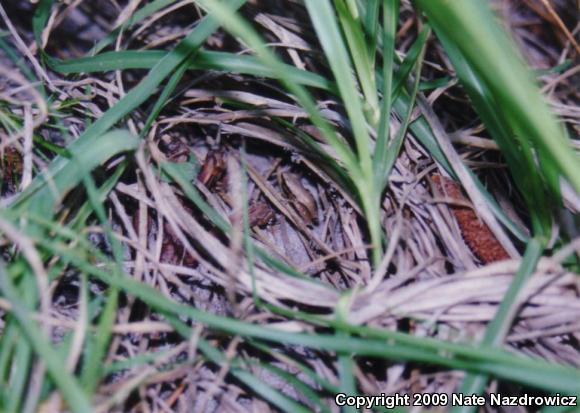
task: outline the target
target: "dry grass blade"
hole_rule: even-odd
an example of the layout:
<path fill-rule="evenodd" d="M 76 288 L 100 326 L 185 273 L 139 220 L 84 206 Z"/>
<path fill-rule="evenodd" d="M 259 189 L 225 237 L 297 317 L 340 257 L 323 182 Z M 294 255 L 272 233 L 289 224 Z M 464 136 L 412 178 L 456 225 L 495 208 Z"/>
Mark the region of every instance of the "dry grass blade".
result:
<path fill-rule="evenodd" d="M 339 411 L 334 395 L 450 395 L 468 388 L 475 392 L 492 377 L 486 390 L 512 396 L 579 392 L 580 340 L 578 196 L 573 177 L 562 181 L 561 205 L 546 197 L 530 202 L 553 185 L 550 167 L 567 176 L 549 155 L 560 156 L 563 149 L 546 150 L 527 128 L 548 116 L 548 105 L 571 134 L 580 130 L 578 100 L 574 14 L 563 0 L 550 1 L 548 9 L 538 2 L 493 1 L 534 69 L 531 73 L 549 102 L 535 120 L 508 117 L 523 110 L 512 95 L 516 82 L 499 91 L 492 89 L 508 72 L 486 73 L 502 60 L 478 61 L 475 51 L 457 47 L 473 31 L 488 29 L 478 21 L 457 36 L 440 9 L 449 2 L 381 0 L 275 0 L 270 2 L 142 0 L 102 2 L 40 0 L 37 6 L 29 2 L 2 2 L 0 40 L 0 204 L 0 252 L 6 264 L 0 266 L 0 411 L 150 412 Z M 520 257 L 527 242 L 542 233 L 549 248 Z M 559 160 L 577 156 L 579 141 L 572 138 L 570 152 Z M 449 7 L 483 7 L 475 0 L 465 0 Z M 426 411 L 448 411 L 452 406 L 422 406 Z M 396 412 L 414 411 L 403 405 Z"/>

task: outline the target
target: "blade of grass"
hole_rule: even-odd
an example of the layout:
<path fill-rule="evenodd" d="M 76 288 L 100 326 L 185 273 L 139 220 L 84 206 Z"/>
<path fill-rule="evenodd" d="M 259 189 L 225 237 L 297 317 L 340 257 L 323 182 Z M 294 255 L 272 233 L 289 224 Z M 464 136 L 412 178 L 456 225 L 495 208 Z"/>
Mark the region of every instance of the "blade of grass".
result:
<path fill-rule="evenodd" d="M 18 337 L 17 328 L 15 324 L 16 321 L 9 315 L 7 315 L 5 321 L 3 333 L 0 337 L 0 408 L 6 409 L 8 413 L 12 413 L 13 412 L 5 407 L 8 405 L 8 398 L 10 394 L 10 374 L 12 370 L 11 367 L 14 362 L 14 351 Z"/>
<path fill-rule="evenodd" d="M 317 374 L 313 369 L 299 361 L 293 359 L 287 363 L 287 364 L 298 369 L 302 373 L 310 379 L 314 381 L 319 388 L 323 391 L 336 394 L 340 392 L 339 387 L 335 385 L 325 378 Z M 273 357 L 273 352 L 277 356 L 281 355 L 275 351 L 277 350 L 256 340 L 248 340 L 252 346 L 268 355 L 268 357 Z"/>
<path fill-rule="evenodd" d="M 0 406 L 4 406 L 9 386 L 9 381 L 10 367 L 13 352 L 18 338 L 15 325 L 14 324 L 14 320 L 8 315 L 5 321 L 3 333 L 0 337 Z"/>
<path fill-rule="evenodd" d="M 404 138 L 407 132 L 410 122 L 419 88 L 420 80 L 420 74 L 422 69 L 424 53 L 425 53 L 425 44 L 423 44 L 423 48 L 416 61 L 416 69 L 414 75 L 414 83 L 410 95 L 410 99 L 406 113 L 395 138 L 388 148 L 386 157 L 384 160 L 384 164 L 381 168 L 382 175 L 380 177 L 381 187 L 383 191 L 387 184 L 390 174 L 398 156 L 403 143 Z"/>
<path fill-rule="evenodd" d="M 358 3 L 359 7 L 364 8 L 364 17 L 363 22 L 367 40 L 368 50 L 367 52 L 371 60 L 371 67 L 374 72 L 375 68 L 376 50 L 379 33 L 379 21 L 380 17 L 379 15 L 381 4 L 381 0 L 367 0 L 364 4 Z"/>
<path fill-rule="evenodd" d="M 323 403 L 321 396 L 309 386 L 292 374 L 274 365 L 263 363 L 252 363 L 263 369 L 268 371 L 283 380 L 297 390 L 309 400 L 312 404 L 316 406 L 318 412 L 332 413 L 329 407 Z"/>
<path fill-rule="evenodd" d="M 5 391 L 5 399 L 0 407 L 11 413 L 16 413 L 21 410 L 23 401 L 26 399 L 25 394 L 30 376 L 33 354 L 32 348 L 26 339 L 17 318 L 7 313 L 0 343 L 1 357 L 6 364 L 7 369 L 2 377 L 5 377 L 6 385 L 2 387 Z M 24 276 L 29 270 L 28 264 L 22 259 L 17 258 L 11 267 L 11 271 L 6 270 L 5 275 L 18 284 L 14 286 L 22 296 L 21 303 L 23 307 L 32 308 L 37 292 L 35 282 L 31 279 Z"/>
<path fill-rule="evenodd" d="M 12 313 L 18 321 L 21 329 L 28 339 L 27 341 L 42 360 L 46 367 L 53 381 L 57 386 L 72 411 L 79 413 L 84 413 L 92 411 L 92 406 L 72 375 L 62 368 L 64 363 L 55 352 L 47 338 L 42 335 L 41 330 L 32 320 L 27 309 L 25 309 L 21 303 L 21 298 L 17 292 L 15 287 L 6 272 L 4 263 L 0 261 L 0 289 L 5 297 L 12 304 Z"/>
<path fill-rule="evenodd" d="M 107 350 L 111 334 L 111 330 L 116 318 L 118 305 L 118 289 L 114 287 L 108 291 L 104 309 L 99 319 L 96 332 L 90 343 L 85 349 L 90 349 L 85 356 L 87 359 L 83 366 L 80 379 L 84 389 L 87 394 L 93 394 L 100 380 L 104 365 L 103 361 L 107 354 Z"/>
<path fill-rule="evenodd" d="M 6 401 L 4 405 L 6 407 L 6 411 L 15 413 L 19 412 L 25 399 L 26 386 L 30 375 L 33 355 L 31 345 L 25 338 L 21 338 L 18 343 L 14 348 L 14 352 L 10 365 L 11 369 L 9 381 L 10 385 L 6 387 L 7 393 Z M 18 326 L 18 330 L 22 331 L 22 327 Z"/>
<path fill-rule="evenodd" d="M 544 250 L 543 240 L 539 239 L 533 237 L 528 244 L 520 266 L 501 303 L 493 319 L 487 327 L 485 335 L 481 344 L 481 348 L 497 347 L 501 346 L 510 329 L 519 308 L 517 301 L 521 291 L 526 282 L 533 273 L 540 258 Z M 467 374 L 459 388 L 460 393 L 467 395 L 477 394 L 480 395 L 485 389 L 488 379 L 486 375 Z M 458 406 L 453 408 L 451 412 L 459 412 L 463 413 L 474 412 L 477 410 L 476 406 Z"/>
<path fill-rule="evenodd" d="M 397 99 L 409 76 L 413 67 L 414 67 L 419 56 L 422 51 L 423 50 L 431 32 L 430 25 L 425 24 L 418 36 L 409 49 L 396 74 L 392 97 L 393 101 Z"/>
<path fill-rule="evenodd" d="M 110 191 L 114 188 L 127 166 L 129 162 L 126 160 L 120 163 L 115 170 L 101 185 L 97 190 L 98 194 L 97 199 L 99 203 L 104 203 Z M 84 226 L 86 221 L 94 211 L 90 201 L 85 201 L 82 206 L 78 208 L 74 217 L 71 217 L 68 225 L 70 228 L 81 232 Z"/>
<path fill-rule="evenodd" d="M 182 62 L 178 67 L 175 72 L 172 74 L 159 97 L 156 102 L 149 115 L 140 133 L 140 138 L 144 138 L 147 134 L 150 128 L 161 111 L 169 98 L 171 94 L 177 86 L 187 68 L 186 62 Z"/>
<path fill-rule="evenodd" d="M 107 293 L 105 308 L 101 315 L 94 339 L 94 344 L 91 348 L 91 352 L 85 355 L 87 360 L 83 367 L 83 371 L 81 377 L 81 381 L 87 393 L 92 395 L 97 386 L 100 379 L 104 363 L 103 360 L 106 355 L 109 342 L 112 335 L 112 330 L 117 314 L 119 295 L 117 288 L 113 287 Z M 82 179 L 87 192 L 90 205 L 95 212 L 104 230 L 112 250 L 115 264 L 113 268 L 113 276 L 118 277 L 123 277 L 123 272 L 122 268 L 123 262 L 123 250 L 119 240 L 113 235 L 113 231 L 110 223 L 107 218 L 106 212 L 101 202 L 99 202 L 99 193 L 90 174 L 86 173 Z"/>
<path fill-rule="evenodd" d="M 24 62 L 21 55 L 6 41 L 0 37 L 0 49 L 4 51 L 9 59 L 13 62 L 29 81 L 33 82 L 37 82 L 38 80 L 34 73 Z M 43 92 L 42 82 L 38 87 L 39 91 Z"/>
<path fill-rule="evenodd" d="M 366 99 L 363 106 L 364 113 L 368 113 L 366 117 L 371 125 L 375 125 L 379 119 L 379 107 L 377 90 L 375 82 L 375 73 L 372 61 L 368 51 L 363 29 L 359 19 L 355 18 L 344 0 L 334 0 L 335 8 L 337 12 L 342 29 L 345 35 L 348 47 L 348 51 L 352 59 L 359 83 L 364 96 Z"/>
<path fill-rule="evenodd" d="M 487 3 L 476 0 L 443 3 L 421 0 L 416 3 L 427 15 L 438 33 L 443 33 L 453 40 L 455 45 L 473 69 L 484 81 L 502 111 L 506 112 L 506 117 L 516 135 L 530 140 L 538 151 L 549 160 L 556 173 L 564 175 L 576 190 L 580 193 L 580 163 L 576 154 L 572 151 L 562 128 L 558 125 L 539 92 L 535 86 L 530 73 L 520 58 L 508 36 L 497 23 Z M 553 193 L 559 193 L 559 183 L 549 178 Z"/>
<path fill-rule="evenodd" d="M 56 205 L 66 193 L 79 184 L 81 179 L 88 172 L 101 165 L 114 156 L 120 153 L 136 149 L 138 142 L 136 138 L 124 131 L 113 131 L 100 137 L 102 143 L 96 146 L 85 140 L 70 149 L 71 158 L 62 158 L 62 167 L 54 173 L 44 173 L 37 176 L 32 184 L 11 203 L 10 208 L 22 212 L 31 212 L 50 217 Z"/>
<path fill-rule="evenodd" d="M 456 82 L 455 79 L 449 76 L 438 78 L 431 80 L 421 82 L 419 88 L 420 91 L 428 91 L 439 88 L 449 87 Z"/>
<path fill-rule="evenodd" d="M 340 393 L 352 395 L 357 393 L 356 386 L 356 379 L 354 378 L 352 353 L 339 352 L 338 355 L 338 369 Z M 350 292 L 346 292 L 340 299 L 335 308 L 335 315 L 336 319 L 339 324 L 345 324 L 348 316 L 349 309 L 352 296 Z M 351 335 L 347 332 L 339 329 L 336 333 L 336 340 L 342 340 L 349 339 Z M 349 412 L 357 412 L 356 408 L 352 406 L 344 406 L 342 411 Z"/>
<path fill-rule="evenodd" d="M 51 12 L 52 7 L 54 3 L 54 0 L 40 0 L 37 5 L 34 14 L 32 18 L 32 27 L 36 43 L 41 50 L 42 41 L 41 37 L 43 31 L 47 25 Z"/>
<path fill-rule="evenodd" d="M 292 360 L 289 364 L 294 367 L 296 367 L 304 374 L 319 386 L 319 388 L 334 395 L 341 392 L 340 387 L 334 385 L 324 378 L 320 376 L 308 367 L 303 365 L 299 361 Z M 255 340 L 250 341 L 253 346 L 268 354 L 270 354 L 274 351 L 270 347 Z M 407 409 L 394 407 L 391 410 L 381 406 L 375 406 L 373 410 L 384 412 L 404 413 L 408 411 Z M 360 392 L 355 392 L 347 394 L 351 395 L 360 396 Z M 294 382 L 290 380 L 293 376 L 288 377 L 289 382 Z M 269 366 L 265 364 L 264 368 L 268 368 Z M 279 356 L 279 352 L 275 355 Z M 429 412 L 427 409 L 425 412 Z M 287 377 L 285 374 L 284 377 Z"/>
<path fill-rule="evenodd" d="M 132 357 L 124 359 L 119 361 L 115 361 L 108 364 L 103 367 L 103 374 L 108 375 L 142 366 L 146 364 L 153 364 L 159 359 L 165 359 L 167 355 L 171 353 L 171 350 L 160 350 L 158 351 L 154 351 L 133 355 Z"/>
<path fill-rule="evenodd" d="M 283 411 L 290 413 L 296 412 L 301 413 L 309 413 L 312 411 L 297 402 L 284 395 L 250 373 L 241 369 L 238 369 L 233 373 L 236 378 L 243 380 L 244 384 Z M 212 348 L 209 346 L 208 351 Z"/>
<path fill-rule="evenodd" d="M 126 50 L 118 51 L 104 52 L 95 56 L 64 60 L 51 59 L 51 69 L 64 74 L 83 73 L 130 69 L 151 69 L 169 53 L 162 50 Z M 264 65 L 260 60 L 253 56 L 248 56 L 225 52 L 200 50 L 196 57 L 187 60 L 189 70 L 214 70 L 253 75 L 260 77 L 276 77 L 275 72 L 269 67 Z M 336 86 L 321 75 L 306 70 L 302 70 L 288 64 L 281 63 L 287 76 L 294 82 L 306 86 L 329 90 L 336 90 Z"/>
<path fill-rule="evenodd" d="M 370 176 L 371 158 L 369 148 L 370 137 L 368 133 L 361 100 L 352 73 L 352 66 L 336 20 L 334 12 L 328 0 L 306 0 L 306 6 L 329 63 L 339 90 L 340 96 L 343 102 L 352 126 L 360 167 L 365 177 Z"/>
<path fill-rule="evenodd" d="M 373 160 L 373 166 L 375 177 L 378 183 L 382 181 L 381 177 L 385 175 L 385 166 L 388 151 L 387 147 L 390 135 L 390 123 L 392 107 L 392 83 L 393 79 L 395 40 L 399 9 L 399 0 L 383 0 L 383 44 L 382 93 L 383 97 Z"/>

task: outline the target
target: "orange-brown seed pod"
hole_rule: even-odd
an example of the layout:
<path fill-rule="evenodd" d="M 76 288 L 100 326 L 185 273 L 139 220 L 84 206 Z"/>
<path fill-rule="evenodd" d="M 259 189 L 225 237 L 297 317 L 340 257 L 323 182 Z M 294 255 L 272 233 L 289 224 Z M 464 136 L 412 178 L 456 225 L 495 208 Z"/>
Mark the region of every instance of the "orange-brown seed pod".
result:
<path fill-rule="evenodd" d="M 452 212 L 457 221 L 464 240 L 474 254 L 485 264 L 502 260 L 509 259 L 509 255 L 486 224 L 481 220 L 473 208 L 462 205 L 455 205 L 449 205 Z M 437 190 L 447 197 L 465 204 L 467 199 L 464 195 L 458 183 L 451 179 L 438 175 L 433 175 L 432 180 L 437 186 Z"/>

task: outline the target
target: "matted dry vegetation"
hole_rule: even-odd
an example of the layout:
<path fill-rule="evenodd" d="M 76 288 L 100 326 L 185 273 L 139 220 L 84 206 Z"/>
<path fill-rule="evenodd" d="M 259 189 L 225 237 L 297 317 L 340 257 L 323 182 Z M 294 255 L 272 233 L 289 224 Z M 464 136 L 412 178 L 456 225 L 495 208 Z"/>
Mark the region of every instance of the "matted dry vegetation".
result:
<path fill-rule="evenodd" d="M 123 272 L 156 290 L 165 298 L 200 310 L 289 332 L 327 333 L 331 330 L 306 316 L 390 330 L 457 343 L 479 343 L 521 263 L 521 246 L 494 217 L 472 181 L 441 184 L 446 172 L 409 129 L 383 195 L 380 221 L 389 241 L 380 262 L 374 267 L 369 252 L 373 246 L 357 200 L 329 174 L 329 161 L 306 149 L 299 137 L 306 133 L 335 161 L 340 158 L 309 121 L 310 116 L 278 83 L 268 78 L 196 68 L 185 73 L 151 125 L 145 125 L 160 93 L 154 94 L 120 124 L 136 136 L 146 132 L 134 156 L 115 157 L 92 173 L 99 188 L 127 158 L 129 162 L 101 205 L 113 235 L 121 247 Z M 332 403 L 334 389 L 341 388 L 341 361 L 333 349 L 278 343 L 217 332 L 183 314 L 180 322 L 193 328 L 189 341 L 182 338 L 174 320 L 135 296 L 121 292 L 104 358 L 103 369 L 96 378 L 93 403 L 97 411 L 276 411 L 283 408 L 242 377 L 247 373 L 310 409 L 323 410 L 308 392 L 313 390 L 330 411 L 339 411 Z M 2 127 L 2 203 L 7 205 L 51 162 L 53 145 L 65 147 L 125 96 L 145 75 L 145 67 L 66 75 L 45 67 L 32 35 L 31 16 L 35 6 L 25 0 L 2 2 L 2 29 L 31 77 L 4 50 L 0 51 L 0 98 L 3 120 L 12 117 L 18 133 Z M 564 188 L 566 215 L 555 228 L 553 240 L 575 239 L 569 246 L 551 244 L 518 298 L 519 310 L 504 345 L 507 350 L 580 369 L 580 287 L 578 275 L 561 263 L 579 251 L 577 216 L 580 200 L 571 188 Z M 421 118 L 452 165 L 464 164 L 474 171 L 521 233 L 530 235 L 530 217 L 496 146 L 474 112 L 440 44 L 433 36 L 427 43 L 421 78 L 424 83 L 411 119 Z M 534 69 L 547 69 L 571 62 L 537 78 L 552 107 L 573 134 L 579 132 L 577 42 L 578 12 L 565 0 L 548 10 L 541 1 L 494 2 Z M 38 253 L 27 237 L 2 218 L 3 260 L 11 261 L 15 244 L 47 277 L 34 318 L 55 343 L 68 340 L 65 370 L 79 373 L 87 356 L 86 342 L 97 323 L 108 287 L 96 278 L 83 279 L 78 267 Z M 63 60 L 81 57 L 146 1 L 65 1 L 54 7 L 40 39 L 48 55 Z M 253 1 L 241 10 L 287 64 L 326 76 L 329 70 L 303 4 L 296 1 Z M 465 373 L 414 360 L 399 349 L 389 359 L 357 356 L 351 370 L 360 394 L 455 392 Z M 108 50 L 172 49 L 203 14 L 188 0 L 174 3 L 118 33 Z M 46 392 L 44 364 L 32 358 L 21 411 L 59 411 L 66 409 L 59 391 Z M 422 28 L 415 11 L 407 1 L 402 1 L 395 52 L 403 58 Z M 312 89 L 321 113 L 348 140 L 350 123 L 340 102 L 324 88 Z M 167 160 L 189 180 L 219 219 L 232 226 L 228 235 L 160 168 Z M 94 248 L 113 258 L 115 249 L 97 212 L 79 232 Z M 204 49 L 248 54 L 247 47 L 221 29 L 210 36 Z M 75 217 L 87 195 L 79 188 L 66 196 L 59 217 L 61 224 Z M 493 379 L 487 391 L 528 392 L 530 388 Z M 198 353 L 199 339 L 224 352 L 220 363 Z M 10 301 L 0 298 L 3 318 L 13 310 Z M 254 247 L 249 248 L 243 224 L 245 213 Z M 391 116 L 393 137 L 404 119 Z M 80 240 L 62 243 L 77 255 Z M 283 271 L 280 262 L 298 270 L 299 274 Z M 86 256 L 87 261 L 99 268 L 99 259 Z M 274 266 L 258 249 L 279 261 Z"/>

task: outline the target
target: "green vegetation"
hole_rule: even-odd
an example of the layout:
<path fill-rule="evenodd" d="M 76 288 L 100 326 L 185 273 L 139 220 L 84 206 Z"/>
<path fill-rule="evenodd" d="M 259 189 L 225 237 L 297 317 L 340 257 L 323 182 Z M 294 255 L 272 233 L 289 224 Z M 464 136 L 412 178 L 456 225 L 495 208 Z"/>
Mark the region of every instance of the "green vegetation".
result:
<path fill-rule="evenodd" d="M 504 344 L 522 306 L 521 299 L 544 254 L 560 257 L 562 274 L 578 272 L 572 251 L 560 256 L 572 239 L 565 231 L 553 232 L 562 213 L 577 219 L 578 211 L 568 205 L 560 184 L 565 181 L 580 194 L 580 162 L 563 125 L 553 115 L 513 43 L 484 2 L 473 0 L 457 2 L 415 1 L 418 28 L 403 57 L 398 51 L 397 34 L 402 9 L 398 0 L 305 0 L 303 6 L 289 2 L 309 16 L 318 71 L 301 69 L 259 32 L 258 24 L 247 19 L 245 0 L 221 1 L 195 0 L 205 15 L 178 42 L 161 49 L 124 49 L 120 40 L 176 1 L 156 0 L 140 6 L 82 57 L 64 59 L 42 40 L 51 29 L 51 14 L 61 6 L 50 0 L 39 1 L 32 22 L 39 66 L 72 83 L 89 76 L 130 73 L 139 80 L 126 82 L 126 93 L 110 92 L 110 105 L 99 117 L 87 116 L 86 96 L 61 100 L 52 87 L 27 65 L 27 57 L 11 45 L 11 32 L 2 32 L 0 48 L 21 69 L 48 107 L 42 124 L 31 131 L 25 112 L 37 104 L 13 111 L 10 102 L 0 100 L 0 128 L 6 137 L 30 134 L 34 159 L 32 181 L 9 201 L 0 213 L 3 252 L 0 264 L 0 307 L 3 311 L 0 338 L 0 412 L 36 411 L 60 400 L 73 412 L 107 411 L 125 402 L 157 374 L 205 364 L 221 370 L 214 390 L 206 388 L 200 394 L 222 391 L 223 380 L 234 380 L 253 396 L 283 411 L 328 411 L 334 393 L 369 393 L 359 377 L 367 359 L 467 372 L 459 389 L 466 393 L 484 393 L 490 378 L 549 393 L 580 394 L 580 369 L 509 351 Z M 259 80 L 256 94 L 291 102 L 296 118 L 279 113 L 288 108 L 252 103 L 240 93 L 213 99 L 226 107 L 266 113 L 263 117 L 284 139 L 271 135 L 268 139 L 301 159 L 300 167 L 311 161 L 315 171 L 358 218 L 367 248 L 360 248 L 351 263 L 335 262 L 342 272 L 357 275 L 359 283 L 329 280 L 304 269 L 267 244 L 251 224 L 250 182 L 261 191 L 277 183 L 258 184 L 243 142 L 233 159 L 238 165 L 237 175 L 228 168 L 229 190 L 235 192 L 235 179 L 240 179 L 241 219 L 236 219 L 236 200 L 227 213 L 190 174 L 205 166 L 191 153 L 184 165 L 156 153 L 161 135 L 171 135 L 171 122 L 180 116 L 244 136 L 242 121 L 212 121 L 196 109 L 180 113 L 175 104 L 184 96 L 195 103 L 204 99 L 186 91 L 207 74 Z M 396 331 L 396 323 L 372 323 L 373 317 L 356 320 L 362 306 L 376 304 L 382 288 L 387 289 L 389 265 L 403 266 L 404 260 L 393 261 L 401 237 L 398 226 L 387 227 L 387 217 L 402 219 L 405 202 L 388 204 L 392 173 L 410 135 L 431 166 L 461 182 L 480 216 L 518 265 L 513 279 L 493 304 L 483 341 L 459 333 L 454 337 L 439 335 L 445 328 L 430 327 L 415 335 L 412 328 Z M 453 145 L 422 91 L 450 87 L 457 81 L 507 165 L 524 224 L 515 221 Z M 186 255 L 190 253 L 233 306 L 227 310 L 195 308 L 180 286 L 179 270 L 154 260 L 131 240 L 148 243 L 143 227 L 171 232 Z M 142 347 L 134 357 L 120 350 L 118 338 L 140 310 L 152 330 L 158 324 L 180 336 L 159 352 Z M 67 324 L 55 323 L 53 295 L 60 281 L 71 275 L 78 281 L 75 318 Z M 421 77 L 429 64 L 427 50 L 440 42 L 454 70 L 437 78 Z M 314 261 L 327 255 L 325 235 L 276 206 L 301 235 L 312 233 L 319 237 Z M 226 32 L 232 35 L 222 42 L 250 52 L 211 50 L 209 39 Z M 40 129 L 62 132 L 67 147 L 49 141 Z M 320 132 L 318 137 L 293 124 L 295 119 L 307 119 Z M 300 401 L 272 382 L 282 380 L 302 395 Z M 155 211 L 156 220 L 134 221 L 145 210 Z M 417 169 L 412 179 L 414 188 L 428 172 Z M 120 209 L 119 205 L 131 191 L 142 193 Z M 115 388 L 112 377 L 125 371 L 128 378 Z M 79 124 L 63 123 L 73 118 L 83 122 L 77 137 L 70 136 Z M 395 313 L 396 318 L 424 323 L 419 317 Z M 322 365 L 335 368 L 336 380 L 323 373 Z M 321 299 L 297 301 L 295 291 Z M 455 271 L 457 279 L 474 265 Z M 325 361 L 311 364 L 312 353 Z M 315 265 L 334 262 L 328 256 Z M 190 206 L 178 209 L 180 199 Z M 100 78 L 118 82 L 114 75 Z M 135 215 L 122 216 L 131 207 Z"/>

